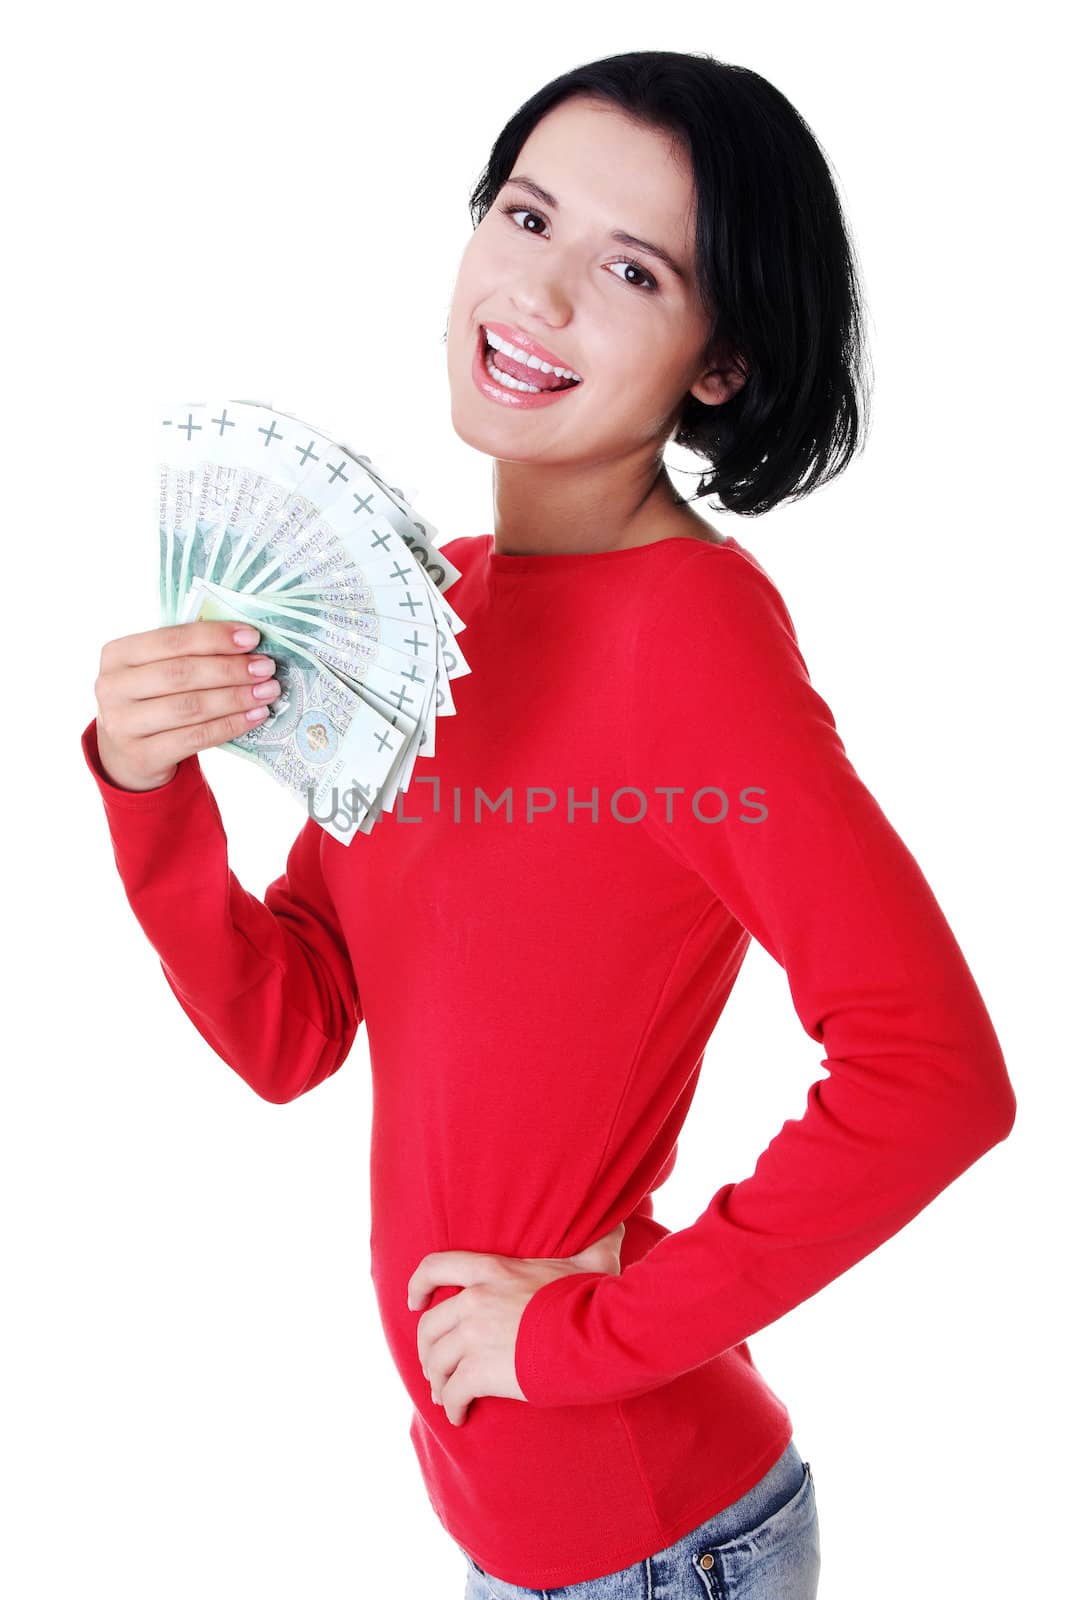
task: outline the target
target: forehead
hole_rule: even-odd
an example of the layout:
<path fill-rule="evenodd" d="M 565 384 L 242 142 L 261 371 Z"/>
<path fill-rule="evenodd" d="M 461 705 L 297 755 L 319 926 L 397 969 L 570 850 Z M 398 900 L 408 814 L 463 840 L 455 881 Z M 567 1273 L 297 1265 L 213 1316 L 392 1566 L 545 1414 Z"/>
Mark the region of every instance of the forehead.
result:
<path fill-rule="evenodd" d="M 587 97 L 574 97 L 552 108 L 529 133 L 512 170 L 530 176 L 559 200 L 562 216 L 576 224 L 594 223 L 608 229 L 619 227 L 655 241 L 682 259 L 690 255 L 696 197 L 690 160 L 682 142 L 666 131 L 636 121 L 618 107 Z"/>

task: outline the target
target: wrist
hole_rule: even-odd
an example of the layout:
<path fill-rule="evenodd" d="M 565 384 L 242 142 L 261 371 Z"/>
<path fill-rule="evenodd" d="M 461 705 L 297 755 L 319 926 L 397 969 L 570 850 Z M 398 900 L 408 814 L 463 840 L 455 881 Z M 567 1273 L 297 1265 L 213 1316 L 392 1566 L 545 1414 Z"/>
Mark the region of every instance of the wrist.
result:
<path fill-rule="evenodd" d="M 146 775 L 129 771 L 112 748 L 106 734 L 97 721 L 96 735 L 97 759 L 101 776 L 114 787 L 127 792 L 146 792 L 163 787 L 175 777 L 179 764 L 172 764 L 170 768 L 160 773 Z"/>

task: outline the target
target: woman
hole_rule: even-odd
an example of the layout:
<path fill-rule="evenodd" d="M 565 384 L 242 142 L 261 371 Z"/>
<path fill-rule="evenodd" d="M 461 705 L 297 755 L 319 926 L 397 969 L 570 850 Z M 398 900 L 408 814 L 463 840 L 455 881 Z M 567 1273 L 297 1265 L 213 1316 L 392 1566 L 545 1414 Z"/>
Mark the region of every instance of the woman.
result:
<path fill-rule="evenodd" d="M 745 1341 L 877 1247 L 1011 1130 L 1016 1104 L 996 1035 L 961 951 L 918 866 L 848 761 L 828 706 L 811 684 L 783 598 L 749 551 L 713 529 L 672 491 L 662 452 L 672 438 L 703 454 L 723 507 L 753 516 L 832 479 L 857 449 L 862 353 L 855 267 L 826 159 L 797 111 L 759 75 L 697 55 L 636 51 L 567 72 L 528 101 L 502 132 L 474 197 L 475 229 L 457 275 L 447 332 L 453 427 L 494 462 L 495 531 L 444 546 L 462 575 L 451 590 L 470 664 L 418 788 L 347 849 L 309 819 L 261 902 L 229 873 L 224 831 L 196 754 L 247 727 L 254 642 L 220 622 L 152 630 L 107 643 L 83 749 L 104 801 L 125 890 L 179 1003 L 219 1054 L 265 1099 L 291 1101 L 338 1070 L 365 1021 L 374 1073 L 371 1268 L 390 1350 L 415 1404 L 411 1434 L 434 1509 L 467 1558 L 469 1600 L 567 1589 L 591 1600 L 654 1594 L 814 1596 L 821 1558 L 812 1477 L 793 1440 L 789 1412 L 757 1372 Z M 753 937 L 784 967 L 800 1021 L 828 1068 L 743 1182 L 722 1184 L 693 1226 L 672 1233 L 653 1218 L 652 1194 L 670 1172 L 707 1043 Z"/>

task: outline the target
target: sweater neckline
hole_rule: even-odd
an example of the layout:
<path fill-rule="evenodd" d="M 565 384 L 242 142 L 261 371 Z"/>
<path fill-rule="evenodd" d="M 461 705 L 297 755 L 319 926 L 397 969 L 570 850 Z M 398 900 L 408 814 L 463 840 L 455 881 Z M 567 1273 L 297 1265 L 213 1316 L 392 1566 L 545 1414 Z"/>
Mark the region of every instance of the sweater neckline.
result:
<path fill-rule="evenodd" d="M 648 556 L 652 551 L 668 546 L 675 546 L 682 543 L 714 549 L 726 546 L 737 548 L 736 540 L 728 534 L 723 541 L 704 540 L 690 535 L 675 535 L 633 546 L 600 551 L 580 552 L 571 551 L 542 554 L 508 554 L 493 550 L 491 533 L 488 538 L 488 561 L 490 570 L 494 575 L 547 573 L 577 567 L 613 564 Z"/>

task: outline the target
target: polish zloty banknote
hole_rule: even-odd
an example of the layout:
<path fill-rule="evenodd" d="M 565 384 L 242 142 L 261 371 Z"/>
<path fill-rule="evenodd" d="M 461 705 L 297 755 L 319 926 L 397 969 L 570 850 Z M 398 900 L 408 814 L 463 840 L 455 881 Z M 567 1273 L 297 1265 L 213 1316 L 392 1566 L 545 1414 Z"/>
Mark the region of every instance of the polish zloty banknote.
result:
<path fill-rule="evenodd" d="M 291 415 L 249 401 L 183 405 L 164 418 L 160 473 L 160 604 L 164 622 L 216 617 L 247 621 L 261 631 L 260 651 L 274 657 L 282 690 L 265 721 L 220 747 L 256 761 L 306 803 L 308 814 L 347 845 L 356 831 L 368 832 L 408 785 L 417 755 L 433 755 L 436 718 L 456 712 L 448 682 L 471 671 L 455 639 L 465 626 L 443 594 L 460 573 L 435 546 L 436 531 L 371 461 Z"/>

